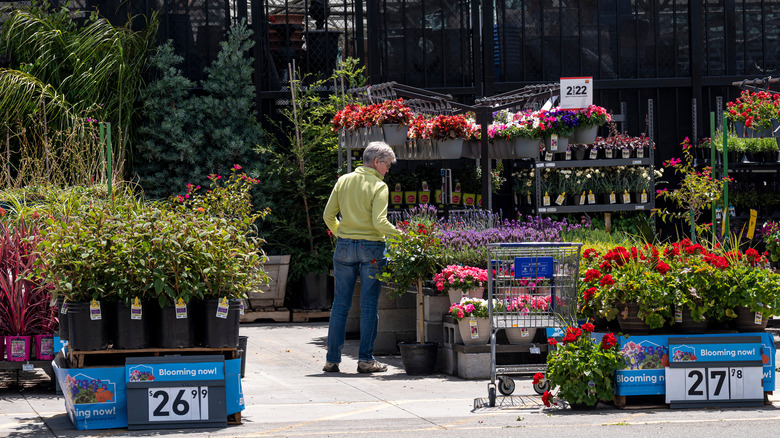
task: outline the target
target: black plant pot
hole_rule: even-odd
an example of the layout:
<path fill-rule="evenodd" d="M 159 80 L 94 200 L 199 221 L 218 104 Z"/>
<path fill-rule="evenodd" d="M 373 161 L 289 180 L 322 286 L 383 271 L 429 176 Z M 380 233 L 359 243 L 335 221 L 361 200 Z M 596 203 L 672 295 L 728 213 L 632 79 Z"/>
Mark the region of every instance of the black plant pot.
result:
<path fill-rule="evenodd" d="M 67 313 L 62 314 L 62 308 L 64 300 L 64 297 L 59 297 L 56 302 L 57 314 L 59 325 L 59 335 L 60 339 L 64 341 L 69 339 L 69 326 L 68 322 Z"/>
<path fill-rule="evenodd" d="M 100 316 L 95 312 L 95 318 L 99 317 L 99 319 L 93 319 L 91 315 L 90 302 L 68 302 L 67 315 L 69 330 L 69 348 L 75 351 L 81 351 L 102 350 L 107 348 L 108 342 L 108 326 L 107 319 L 103 313 L 106 303 L 100 303 Z"/>
<path fill-rule="evenodd" d="M 402 342 L 397 345 L 399 345 L 402 361 L 406 374 L 411 375 L 429 375 L 434 373 L 439 345 L 440 344 L 432 342 L 418 343 L 408 343 Z"/>
<path fill-rule="evenodd" d="M 151 345 L 150 337 L 152 329 L 151 325 L 154 318 L 152 314 L 152 304 L 147 301 L 140 301 L 141 309 L 140 314 L 136 314 L 136 317 L 141 319 L 133 319 L 133 313 L 131 307 L 127 306 L 124 302 L 119 301 L 115 303 L 116 315 L 116 329 L 114 343 L 114 348 L 121 349 L 138 349 L 149 348 Z"/>
<path fill-rule="evenodd" d="M 172 305 L 167 305 L 159 309 L 158 316 L 157 341 L 157 346 L 163 348 L 189 348 L 194 346 L 195 335 L 194 334 L 194 321 L 197 316 L 193 311 L 191 303 L 187 303 L 187 318 L 176 319 L 176 308 Z"/>
<path fill-rule="evenodd" d="M 308 310 L 320 310 L 330 308 L 331 301 L 328 296 L 328 283 L 329 277 L 327 273 L 308 273 L 298 281 L 299 299 L 299 305 L 301 309 Z"/>
<path fill-rule="evenodd" d="M 216 299 L 207 299 L 202 302 L 200 317 L 199 320 L 202 321 L 203 330 L 201 340 L 202 347 L 215 348 L 233 348 L 238 347 L 239 341 L 240 300 L 237 299 L 228 301 L 228 307 L 225 319 L 217 316 L 220 300 Z"/>

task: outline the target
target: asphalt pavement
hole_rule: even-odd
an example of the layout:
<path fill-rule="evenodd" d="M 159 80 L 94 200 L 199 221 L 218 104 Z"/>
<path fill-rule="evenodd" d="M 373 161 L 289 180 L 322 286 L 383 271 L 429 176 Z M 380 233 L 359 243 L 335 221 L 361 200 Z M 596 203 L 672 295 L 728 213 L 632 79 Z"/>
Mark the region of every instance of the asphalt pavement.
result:
<path fill-rule="evenodd" d="M 340 374 L 323 373 L 327 322 L 310 323 L 260 323 L 241 326 L 241 335 L 248 336 L 246 375 L 243 381 L 246 408 L 242 413 L 242 424 L 225 428 L 203 429 L 130 431 L 123 429 L 76 431 L 65 413 L 63 398 L 50 390 L 9 388 L 0 390 L 0 437 L 152 436 L 171 435 L 230 437 L 411 437 L 538 436 L 582 436 L 594 434 L 600 437 L 651 436 L 680 437 L 757 436 L 773 434 L 780 425 L 780 398 L 769 397 L 770 403 L 758 408 L 702 409 L 671 410 L 650 399 L 634 403 L 624 410 L 602 403 L 593 411 L 575 411 L 559 408 L 544 408 L 527 379 L 516 379 L 517 388 L 511 397 L 498 397 L 496 408 L 487 407 L 487 380 L 467 380 L 445 375 L 411 377 L 405 374 L 399 356 L 380 357 L 388 366 L 388 372 L 376 374 L 357 374 L 357 340 L 347 340 Z"/>

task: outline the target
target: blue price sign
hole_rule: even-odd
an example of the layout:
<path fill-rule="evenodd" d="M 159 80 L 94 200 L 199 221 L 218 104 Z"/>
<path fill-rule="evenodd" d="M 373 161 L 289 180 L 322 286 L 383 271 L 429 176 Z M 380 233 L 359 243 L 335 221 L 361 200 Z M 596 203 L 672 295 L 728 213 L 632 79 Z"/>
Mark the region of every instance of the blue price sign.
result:
<path fill-rule="evenodd" d="M 515 257 L 514 278 L 552 278 L 554 270 L 554 257 Z"/>

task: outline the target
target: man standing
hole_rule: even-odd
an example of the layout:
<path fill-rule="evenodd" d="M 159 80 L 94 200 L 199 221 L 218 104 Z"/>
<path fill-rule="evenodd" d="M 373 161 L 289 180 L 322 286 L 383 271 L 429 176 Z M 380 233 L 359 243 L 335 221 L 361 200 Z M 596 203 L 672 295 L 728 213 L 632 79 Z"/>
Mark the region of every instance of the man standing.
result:
<path fill-rule="evenodd" d="M 357 278 L 360 274 L 361 293 L 360 300 L 361 315 L 360 330 L 360 342 L 357 371 L 361 373 L 386 372 L 387 366 L 374 359 L 373 353 L 378 323 L 377 308 L 381 285 L 377 277 L 386 264 L 385 251 L 385 236 L 400 233 L 387 219 L 387 211 L 389 190 L 383 178 L 396 159 L 392 148 L 384 142 L 370 142 L 363 153 L 363 166 L 339 178 L 331 193 L 323 214 L 324 221 L 337 240 L 333 258 L 335 285 L 334 300 L 330 314 L 326 362 L 323 371 L 338 372 L 346 333 L 346 322 Z M 341 212 L 341 220 L 336 216 Z"/>

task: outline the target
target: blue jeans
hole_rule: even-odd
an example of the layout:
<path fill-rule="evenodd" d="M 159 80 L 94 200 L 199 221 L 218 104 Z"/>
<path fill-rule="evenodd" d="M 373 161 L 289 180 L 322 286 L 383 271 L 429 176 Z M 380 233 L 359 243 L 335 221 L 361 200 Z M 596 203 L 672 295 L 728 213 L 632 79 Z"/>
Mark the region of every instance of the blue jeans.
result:
<path fill-rule="evenodd" d="M 361 312 L 360 323 L 360 343 L 358 361 L 373 361 L 374 342 L 377 335 L 378 317 L 377 310 L 379 295 L 381 291 L 381 282 L 375 278 L 386 264 L 385 243 L 380 241 L 358 240 L 338 238 L 333 258 L 335 287 L 334 298 L 329 323 L 326 361 L 334 363 L 341 363 L 341 351 L 345 342 L 347 317 L 351 306 L 354 289 L 359 273 L 361 286 L 360 305 Z"/>

